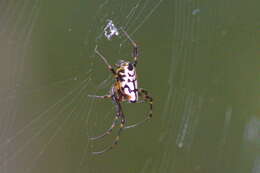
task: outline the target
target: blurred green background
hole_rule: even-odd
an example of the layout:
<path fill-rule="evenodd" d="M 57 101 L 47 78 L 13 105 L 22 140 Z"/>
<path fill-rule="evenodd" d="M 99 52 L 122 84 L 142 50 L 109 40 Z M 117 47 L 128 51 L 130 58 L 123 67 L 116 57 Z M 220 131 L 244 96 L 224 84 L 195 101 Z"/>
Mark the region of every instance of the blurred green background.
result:
<path fill-rule="evenodd" d="M 199 173 L 219 172 L 226 173 L 260 173 L 260 117 L 259 113 L 260 61 L 259 56 L 260 34 L 260 24 L 259 1 L 225 0 L 212 1 L 190 0 L 135 0 L 131 1 L 119 0 L 76 1 L 26 0 L 22 1 L 12 0 L 1 0 L 0 5 L 0 147 L 0 173 L 7 173 L 46 173 L 72 173 L 101 173 L 105 172 L 114 173 L 168 173 L 172 172 Z M 104 95 L 108 92 L 113 82 L 113 78 L 101 60 L 94 52 L 95 45 L 105 55 L 110 63 L 114 64 L 120 59 L 131 60 L 132 47 L 121 34 L 110 41 L 103 36 L 103 29 L 107 23 L 107 19 L 112 19 L 115 25 L 124 27 L 141 48 L 140 56 L 137 70 L 140 87 L 147 89 L 154 99 L 154 115 L 151 121 L 142 126 L 124 131 L 116 148 L 102 155 L 92 155 L 91 151 L 98 151 L 110 145 L 114 140 L 117 129 L 109 136 L 97 141 L 90 141 L 89 137 L 99 135 L 111 126 L 115 113 L 114 106 L 110 100 L 99 100 L 86 97 L 90 94 Z M 132 104 L 124 103 L 123 108 L 129 124 L 142 120 L 147 114 L 148 106 L 144 104 Z"/>

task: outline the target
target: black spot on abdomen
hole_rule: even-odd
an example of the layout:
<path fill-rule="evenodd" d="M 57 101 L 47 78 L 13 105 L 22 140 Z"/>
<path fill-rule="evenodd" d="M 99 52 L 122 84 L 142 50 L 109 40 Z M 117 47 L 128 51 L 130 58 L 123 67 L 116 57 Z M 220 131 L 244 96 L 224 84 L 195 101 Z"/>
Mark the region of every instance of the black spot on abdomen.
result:
<path fill-rule="evenodd" d="M 131 71 L 133 70 L 133 66 L 130 62 L 128 65 L 128 70 Z"/>

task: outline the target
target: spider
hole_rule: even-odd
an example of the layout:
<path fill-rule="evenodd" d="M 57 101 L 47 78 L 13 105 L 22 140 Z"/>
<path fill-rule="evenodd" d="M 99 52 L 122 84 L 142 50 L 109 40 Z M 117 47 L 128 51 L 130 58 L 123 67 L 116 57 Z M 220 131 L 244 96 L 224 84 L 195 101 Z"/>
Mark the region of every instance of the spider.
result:
<path fill-rule="evenodd" d="M 116 69 L 115 69 L 109 64 L 107 60 L 98 50 L 96 45 L 95 52 L 103 61 L 106 65 L 109 70 L 114 74 L 115 81 L 110 90 L 109 94 L 101 96 L 93 95 L 88 95 L 91 97 L 103 99 L 111 98 L 116 108 L 116 112 L 114 120 L 110 128 L 106 130 L 103 134 L 95 137 L 92 137 L 89 139 L 94 140 L 99 139 L 105 136 L 110 134 L 115 126 L 118 120 L 120 120 L 120 124 L 118 133 L 112 144 L 106 148 L 101 151 L 93 152 L 91 153 L 96 154 L 101 154 L 115 147 L 118 143 L 122 130 L 135 127 L 141 125 L 152 117 L 153 100 L 151 96 L 149 96 L 147 91 L 141 88 L 138 88 L 137 83 L 136 69 L 138 56 L 138 48 L 137 44 L 133 41 L 126 31 L 120 28 L 127 39 L 131 43 L 133 47 L 133 52 L 132 54 L 134 61 L 132 62 L 121 60 L 116 65 L 115 63 Z M 132 125 L 126 126 L 126 119 L 122 109 L 121 102 L 137 103 L 144 102 L 148 102 L 150 109 L 148 115 L 145 119 L 139 122 Z M 139 101 L 138 97 L 141 97 L 143 101 Z"/>

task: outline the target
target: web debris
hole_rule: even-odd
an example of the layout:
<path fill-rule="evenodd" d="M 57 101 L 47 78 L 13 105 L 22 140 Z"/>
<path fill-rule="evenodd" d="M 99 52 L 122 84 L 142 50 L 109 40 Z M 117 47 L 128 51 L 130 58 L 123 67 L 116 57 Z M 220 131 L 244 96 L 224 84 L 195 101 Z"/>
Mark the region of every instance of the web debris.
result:
<path fill-rule="evenodd" d="M 105 37 L 109 40 L 111 40 L 111 39 L 114 35 L 118 36 L 119 34 L 118 30 L 115 25 L 114 25 L 112 20 L 109 19 L 107 20 L 108 22 L 105 28 L 104 29 L 104 33 Z"/>

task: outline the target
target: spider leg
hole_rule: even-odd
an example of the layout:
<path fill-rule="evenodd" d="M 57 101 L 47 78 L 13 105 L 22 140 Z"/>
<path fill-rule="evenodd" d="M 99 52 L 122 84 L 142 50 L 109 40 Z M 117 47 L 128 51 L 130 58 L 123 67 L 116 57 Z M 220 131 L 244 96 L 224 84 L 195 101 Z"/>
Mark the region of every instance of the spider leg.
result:
<path fill-rule="evenodd" d="M 125 127 L 125 129 L 132 128 L 140 125 L 144 123 L 150 119 L 152 118 L 153 101 L 152 97 L 148 95 L 148 91 L 145 90 L 141 88 L 138 91 L 139 95 L 141 95 L 143 97 L 144 101 L 148 102 L 149 104 L 150 109 L 147 117 L 143 120 L 135 124 L 131 125 Z"/>
<path fill-rule="evenodd" d="M 109 146 L 103 150 L 102 151 L 92 152 L 92 154 L 99 155 L 97 154 L 102 154 L 114 148 L 118 143 L 122 130 L 124 130 L 125 125 L 126 121 L 124 114 L 123 114 L 121 105 L 118 100 L 117 102 L 116 100 L 117 108 L 117 112 L 119 113 L 118 116 L 119 114 L 121 118 L 120 127 L 118 133 L 113 143 L 111 143 L 113 144 Z"/>
<path fill-rule="evenodd" d="M 139 48 L 135 42 L 134 40 L 133 42 L 133 40 L 125 30 L 121 27 L 120 29 L 121 29 L 124 34 L 130 42 L 132 44 L 133 48 L 132 57 L 133 55 L 134 61 L 134 66 L 138 65 L 137 64 L 137 60 L 139 55 Z"/>
<path fill-rule="evenodd" d="M 87 95 L 90 97 L 95 98 L 99 98 L 103 99 L 110 98 L 113 96 L 109 94 L 107 95 L 100 96 L 96 95 Z"/>
<path fill-rule="evenodd" d="M 87 96 L 94 98 L 98 98 L 102 99 L 111 98 L 114 104 L 116 104 L 115 101 L 116 98 L 115 93 L 114 89 L 115 91 L 115 89 L 113 85 L 109 93 L 109 94 L 104 95 L 100 96 L 96 95 L 91 95 L 91 94 Z"/>
<path fill-rule="evenodd" d="M 115 118 L 110 128 L 106 130 L 107 131 L 102 134 L 101 135 L 89 138 L 91 140 L 96 140 L 102 138 L 107 135 L 111 134 L 112 131 L 116 124 L 117 120 L 118 120 L 120 115 L 118 113 L 115 117 Z"/>
<path fill-rule="evenodd" d="M 104 62 L 107 66 L 110 71 L 115 75 L 116 75 L 116 73 L 112 66 L 108 63 L 107 59 L 98 51 L 98 46 L 95 47 L 95 52 L 98 56 L 99 54 L 99 56 Z"/>
<path fill-rule="evenodd" d="M 115 126 L 116 126 L 116 122 L 117 122 L 120 116 L 120 112 L 117 111 L 116 115 L 112 124 L 110 128 L 106 130 L 103 134 L 93 137 L 88 138 L 91 140 L 96 140 L 101 138 L 105 136 L 110 134 Z M 108 98 L 112 98 L 113 103 L 116 104 L 115 99 L 116 99 L 115 96 L 116 95 L 110 94 L 101 96 L 93 95 L 87 95 L 90 97 L 105 99 Z M 112 90 L 111 92 L 113 92 L 113 87 Z"/>

